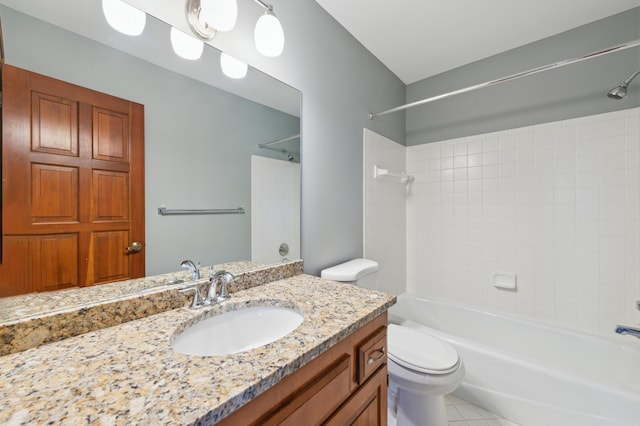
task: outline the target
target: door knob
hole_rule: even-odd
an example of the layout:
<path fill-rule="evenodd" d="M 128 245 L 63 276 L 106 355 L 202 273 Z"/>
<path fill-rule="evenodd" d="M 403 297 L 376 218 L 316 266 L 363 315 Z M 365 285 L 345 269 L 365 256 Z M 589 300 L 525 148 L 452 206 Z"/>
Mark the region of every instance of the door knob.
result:
<path fill-rule="evenodd" d="M 142 244 L 139 242 L 133 242 L 130 246 L 126 247 L 125 250 L 127 253 L 131 253 L 138 252 L 142 249 Z"/>

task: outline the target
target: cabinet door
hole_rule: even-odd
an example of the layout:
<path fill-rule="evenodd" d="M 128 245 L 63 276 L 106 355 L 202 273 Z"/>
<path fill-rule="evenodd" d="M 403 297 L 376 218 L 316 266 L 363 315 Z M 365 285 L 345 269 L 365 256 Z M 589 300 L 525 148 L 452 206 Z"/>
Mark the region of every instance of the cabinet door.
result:
<path fill-rule="evenodd" d="M 134 241 L 144 243 L 144 113 L 142 105 L 3 64 L 2 147 L 2 218 L 4 251 L 0 268 L 0 297 L 19 294 L 83 286 L 144 276 L 144 252 L 128 249 Z"/>
<path fill-rule="evenodd" d="M 278 425 L 287 426 L 310 425 L 318 425 L 334 411 L 345 399 L 350 394 L 351 358 L 346 354 L 303 386 L 276 408 L 274 413 L 270 414 L 259 420 L 257 424 L 263 426 Z"/>
<path fill-rule="evenodd" d="M 387 422 L 387 369 L 386 364 L 369 378 L 366 383 L 359 388 L 333 415 L 326 423 L 326 425 L 341 426 L 349 425 L 360 426 L 386 426 Z"/>

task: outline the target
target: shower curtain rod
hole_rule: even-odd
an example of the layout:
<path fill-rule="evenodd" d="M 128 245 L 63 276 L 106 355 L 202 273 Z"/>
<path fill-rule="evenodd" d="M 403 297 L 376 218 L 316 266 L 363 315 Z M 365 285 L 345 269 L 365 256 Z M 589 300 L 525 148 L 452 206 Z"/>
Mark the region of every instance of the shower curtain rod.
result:
<path fill-rule="evenodd" d="M 280 152 L 286 154 L 291 154 L 291 153 L 300 155 L 299 154 L 299 152 L 293 151 L 288 151 L 284 149 L 272 147 L 270 146 L 261 146 L 261 148 L 275 151 Z"/>
<path fill-rule="evenodd" d="M 379 112 L 369 114 L 370 121 L 376 117 L 404 110 L 460 94 L 506 82 L 530 75 L 597 57 L 611 53 L 635 47 L 640 46 L 640 39 L 636 39 L 628 42 L 586 54 L 582 56 L 568 59 L 507 76 L 502 78 L 471 86 L 428 98 Z"/>
<path fill-rule="evenodd" d="M 300 134 L 296 134 L 289 137 L 277 140 L 262 144 L 259 144 L 259 147 L 264 148 L 266 148 L 272 145 L 278 144 L 281 143 L 300 138 Z"/>

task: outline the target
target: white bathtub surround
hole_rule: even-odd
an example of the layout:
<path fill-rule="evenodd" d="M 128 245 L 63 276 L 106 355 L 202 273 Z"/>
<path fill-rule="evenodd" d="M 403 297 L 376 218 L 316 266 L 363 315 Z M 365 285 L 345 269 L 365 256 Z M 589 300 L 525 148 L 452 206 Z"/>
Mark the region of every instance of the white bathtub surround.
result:
<path fill-rule="evenodd" d="M 615 336 L 613 330 L 616 323 L 639 324 L 640 314 L 634 303 L 640 298 L 640 274 L 639 143 L 640 112 L 636 108 L 627 110 L 405 148 L 407 172 L 417 178 L 408 188 L 406 204 L 407 291 L 423 296 L 443 298 L 619 339 L 632 345 L 638 344 L 634 338 Z M 506 271 L 517 275 L 517 291 L 493 287 L 493 273 Z M 382 214 L 396 208 L 380 189 L 378 196 Z M 378 220 L 376 231 L 387 236 L 392 226 Z M 382 268 L 398 259 L 388 255 L 377 258 Z"/>
<path fill-rule="evenodd" d="M 427 332 L 450 343 L 464 361 L 467 371 L 462 383 L 454 393 L 462 399 L 524 426 L 556 425 L 569 426 L 636 426 L 640 415 L 640 350 L 619 344 L 612 340 L 516 317 L 487 312 L 459 304 L 422 299 L 405 294 L 398 297 L 398 303 L 389 310 L 389 320 Z"/>
<path fill-rule="evenodd" d="M 257 156 L 251 156 L 251 239 L 252 261 L 257 263 L 270 264 L 282 262 L 284 257 L 279 254 L 279 248 L 282 243 L 288 244 L 289 252 L 286 256 L 288 260 L 300 259 L 300 179 L 301 173 L 300 164 L 292 162 Z"/>
<path fill-rule="evenodd" d="M 405 254 L 406 246 L 405 227 L 406 193 L 413 183 L 406 184 L 400 179 L 395 179 L 391 176 L 384 176 L 374 179 L 374 169 L 375 165 L 394 173 L 400 173 L 405 171 L 405 147 L 368 129 L 364 129 L 364 174 L 364 231 L 364 257 L 378 261 L 379 265 L 376 290 L 397 294 L 405 292 Z"/>

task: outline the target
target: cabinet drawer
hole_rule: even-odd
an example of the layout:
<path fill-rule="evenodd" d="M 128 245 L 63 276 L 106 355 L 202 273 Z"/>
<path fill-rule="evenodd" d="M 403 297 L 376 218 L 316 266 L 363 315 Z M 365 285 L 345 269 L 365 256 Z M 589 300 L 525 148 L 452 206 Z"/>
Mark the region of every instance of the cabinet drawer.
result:
<path fill-rule="evenodd" d="M 384 326 L 379 328 L 368 338 L 358 346 L 357 352 L 358 356 L 357 371 L 357 377 L 359 385 L 363 384 L 370 375 L 375 372 L 378 368 L 386 363 L 387 358 L 386 335 L 386 326 Z"/>

